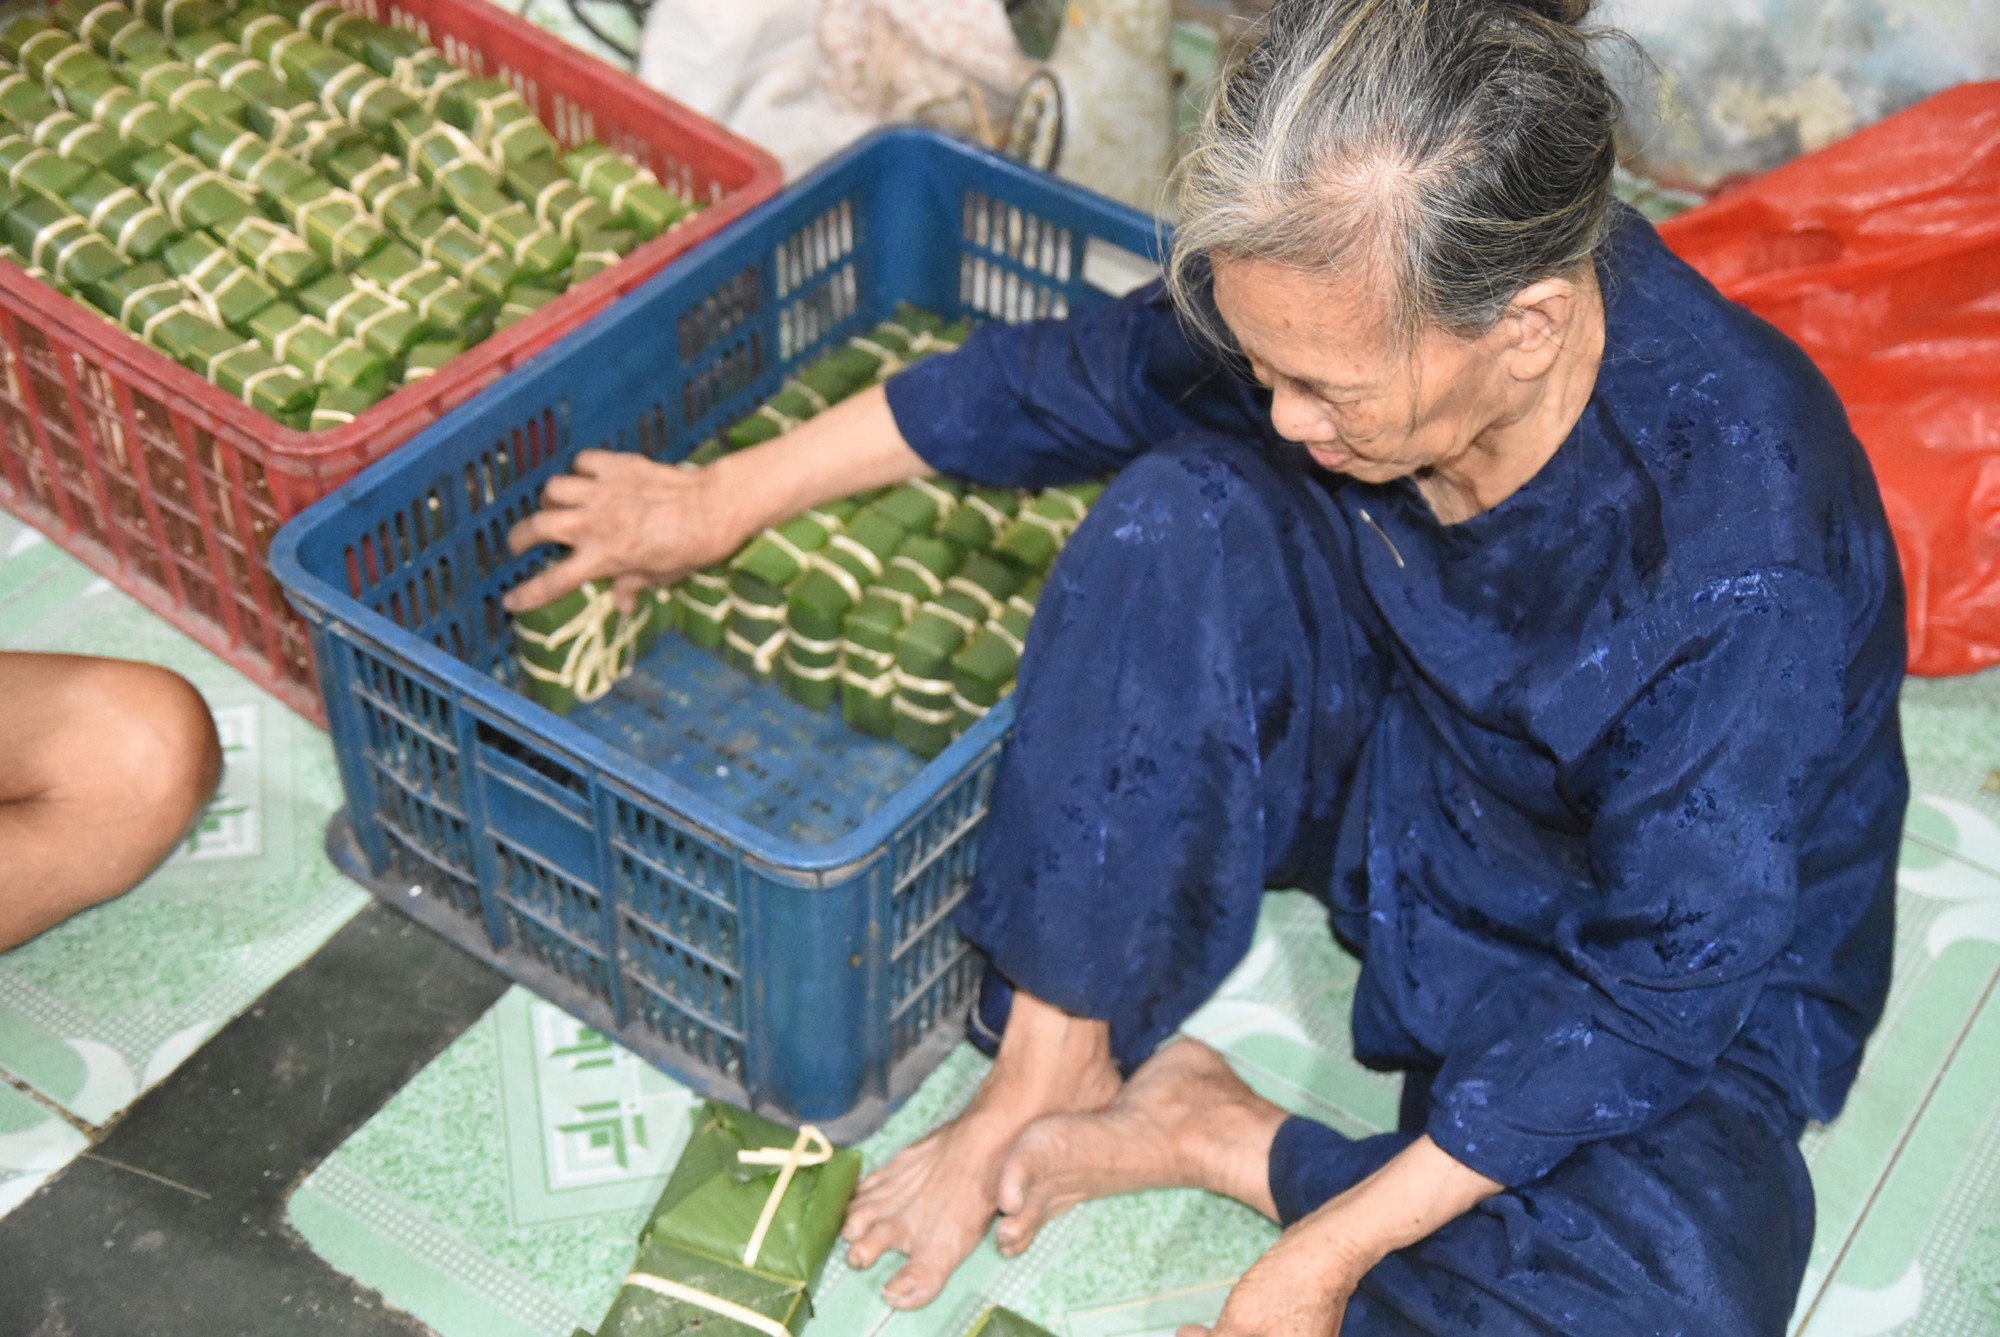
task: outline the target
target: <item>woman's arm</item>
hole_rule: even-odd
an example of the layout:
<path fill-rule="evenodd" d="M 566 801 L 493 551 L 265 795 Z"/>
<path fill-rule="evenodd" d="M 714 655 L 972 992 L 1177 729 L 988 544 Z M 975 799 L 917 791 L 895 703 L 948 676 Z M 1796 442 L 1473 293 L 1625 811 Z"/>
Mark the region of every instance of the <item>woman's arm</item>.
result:
<path fill-rule="evenodd" d="M 1394 1251 L 1416 1243 L 1502 1189 L 1502 1185 L 1462 1165 L 1423 1136 L 1392 1158 L 1381 1169 L 1294 1224 L 1233 1289 L 1215 1329 L 1183 1328 L 1183 1337 L 1293 1337 L 1331 1337 L 1339 1331 L 1345 1304 L 1367 1272 Z"/>

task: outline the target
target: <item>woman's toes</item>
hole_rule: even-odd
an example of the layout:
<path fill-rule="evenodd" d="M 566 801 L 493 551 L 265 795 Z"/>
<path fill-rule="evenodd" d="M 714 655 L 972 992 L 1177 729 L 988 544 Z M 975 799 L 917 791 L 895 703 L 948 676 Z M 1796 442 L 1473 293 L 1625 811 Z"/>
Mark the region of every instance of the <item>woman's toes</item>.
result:
<path fill-rule="evenodd" d="M 886 1285 L 882 1293 L 884 1301 L 895 1309 L 917 1309 L 929 1304 L 941 1291 L 949 1275 L 949 1269 L 939 1268 L 922 1257 L 911 1259 Z"/>

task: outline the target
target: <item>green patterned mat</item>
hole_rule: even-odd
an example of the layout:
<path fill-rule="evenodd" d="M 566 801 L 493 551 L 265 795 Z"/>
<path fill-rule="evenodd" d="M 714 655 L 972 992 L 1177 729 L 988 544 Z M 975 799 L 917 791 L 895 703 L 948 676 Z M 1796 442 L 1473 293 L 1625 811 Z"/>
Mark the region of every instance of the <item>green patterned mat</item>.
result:
<path fill-rule="evenodd" d="M 306 1181 L 292 1201 L 292 1221 L 323 1256 L 449 1337 L 566 1337 L 572 1325 L 593 1326 L 612 1300 L 638 1228 L 678 1152 L 692 1095 L 549 1006 L 517 988 Z M 1900 879 L 1897 975 L 1890 1007 L 1846 1116 L 1805 1139 L 1820 1198 L 1819 1233 L 1794 1328 L 1801 1337 L 1970 1337 L 2000 1329 L 2000 1051 L 2000 794 L 1988 776 L 2000 759 L 2000 676 L 1909 685 L 1904 709 L 1915 791 Z M 1025 1257 L 1006 1263 L 986 1244 L 929 1310 L 897 1315 L 874 1298 L 898 1260 L 855 1274 L 835 1259 L 821 1284 L 807 1337 L 959 1337 L 987 1303 L 1002 1302 L 1068 1337 L 1167 1337 L 1179 1323 L 1213 1319 L 1232 1280 L 1274 1238 L 1274 1229 L 1235 1205 L 1194 1193 L 1162 1193 L 1087 1205 L 1054 1224 Z M 1380 1129 L 1394 1120 L 1397 1084 L 1352 1062 L 1346 1029 L 1355 965 L 1331 944 L 1320 908 L 1300 894 L 1270 896 L 1251 955 L 1186 1030 L 1220 1049 L 1266 1097 L 1354 1134 Z M 864 1149 L 871 1167 L 955 1110 L 976 1086 L 984 1061 L 962 1047 Z"/>
<path fill-rule="evenodd" d="M 117 901 L 86 913 L 0 958 L 0 1074 L 12 1085 L 0 1089 L 0 1213 L 15 1204 L 86 1143 L 81 1129 L 104 1125 L 312 952 L 367 900 L 328 863 L 320 848 L 322 828 L 338 804 L 338 782 L 327 737 L 227 666 L 24 525 L 0 513 L 0 649 L 110 654 L 172 667 L 198 685 L 212 708 L 227 753 L 223 789 L 185 845 L 140 887 Z"/>

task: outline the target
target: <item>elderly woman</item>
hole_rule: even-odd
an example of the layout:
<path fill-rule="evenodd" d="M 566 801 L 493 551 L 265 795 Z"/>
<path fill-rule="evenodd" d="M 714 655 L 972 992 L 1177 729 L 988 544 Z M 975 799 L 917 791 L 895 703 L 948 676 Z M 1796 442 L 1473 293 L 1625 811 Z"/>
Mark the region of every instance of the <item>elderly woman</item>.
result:
<path fill-rule="evenodd" d="M 1286 0 L 1223 90 L 1192 160 L 1169 284 L 1050 323 L 996 329 L 772 445 L 689 475 L 625 457 L 585 456 L 515 543 L 567 542 L 575 553 L 517 594 L 530 604 L 586 576 L 662 577 L 723 554 L 754 528 L 824 498 L 934 470 L 1000 484 L 1039 486 L 1122 470 L 1061 561 L 1035 623 L 963 928 L 994 966 L 976 1022 L 997 1058 L 973 1105 L 864 1184 L 846 1226 L 853 1264 L 907 1254 L 886 1295 L 906 1308 L 927 1303 L 1000 1212 L 999 1247 L 1018 1252 L 1049 1216 L 1086 1197 L 1163 1185 L 1201 1186 L 1238 1198 L 1287 1228 L 1231 1295 L 1218 1335 L 1782 1333 L 1812 1240 L 1812 1191 L 1794 1139 L 1841 1107 L 1889 980 L 1894 855 L 1906 791 L 1895 707 L 1905 643 L 1896 560 L 1867 464 L 1824 380 L 1782 336 L 1724 300 L 1609 195 L 1616 105 L 1580 31 L 1586 0 Z M 1165 1043 L 1246 951 L 1265 886 L 1311 888 L 1362 965 L 1352 1019 L 1357 1056 L 1405 1076 L 1399 1132 L 1357 1141 L 1262 1102 L 1196 1042 Z"/>

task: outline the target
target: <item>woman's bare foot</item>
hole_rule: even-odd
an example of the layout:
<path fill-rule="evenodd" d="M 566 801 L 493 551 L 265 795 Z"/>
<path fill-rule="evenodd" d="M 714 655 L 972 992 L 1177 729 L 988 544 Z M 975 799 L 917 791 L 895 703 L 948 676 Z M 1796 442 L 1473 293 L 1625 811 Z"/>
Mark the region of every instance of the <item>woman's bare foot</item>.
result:
<path fill-rule="evenodd" d="M 1276 1211 L 1268 1185 L 1270 1147 L 1287 1115 L 1246 1086 L 1214 1050 L 1195 1040 L 1172 1042 L 1139 1068 L 1110 1106 L 1097 1113 L 1064 1113 L 1040 1118 L 1020 1135 L 1001 1167 L 997 1199 L 1003 1217 L 996 1236 L 1001 1253 L 1011 1257 L 1025 1250 L 1045 1223 L 1078 1204 L 1091 1199 L 1160 1188 L 1201 1188 L 1233 1198 L 1275 1219 Z"/>
<path fill-rule="evenodd" d="M 855 1268 L 871 1267 L 885 1251 L 901 1252 L 908 1260 L 884 1288 L 884 1300 L 894 1308 L 913 1309 L 928 1304 L 979 1242 L 995 1215 L 1000 1167 L 1024 1129 L 1046 1114 L 1103 1109 L 1119 1091 L 1119 1078 L 1109 1056 L 1108 1026 L 1069 1016 L 1025 994 L 1017 993 L 997 1060 L 969 1107 L 957 1118 L 906 1149 L 861 1183 L 841 1234 L 849 1242 L 848 1261 Z"/>

